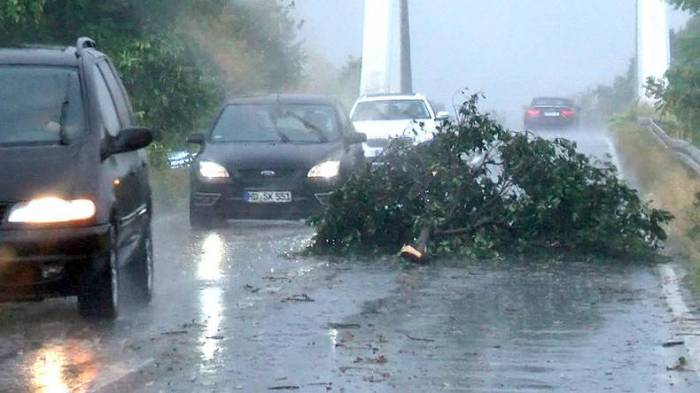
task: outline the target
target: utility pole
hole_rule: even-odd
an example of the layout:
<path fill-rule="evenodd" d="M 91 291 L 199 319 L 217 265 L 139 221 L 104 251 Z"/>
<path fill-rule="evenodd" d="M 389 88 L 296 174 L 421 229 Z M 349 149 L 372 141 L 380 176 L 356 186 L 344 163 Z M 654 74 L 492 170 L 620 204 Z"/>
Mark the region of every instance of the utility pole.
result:
<path fill-rule="evenodd" d="M 638 96 L 640 104 L 653 104 L 653 100 L 647 97 L 645 86 L 648 78 L 653 77 L 657 79 L 663 79 L 670 65 L 670 39 L 667 6 L 665 0 L 637 0 L 637 76 Z"/>
<path fill-rule="evenodd" d="M 410 31 L 408 0 L 365 0 L 364 30 L 360 95 L 399 93 L 411 93 L 413 89 L 412 80 Z"/>

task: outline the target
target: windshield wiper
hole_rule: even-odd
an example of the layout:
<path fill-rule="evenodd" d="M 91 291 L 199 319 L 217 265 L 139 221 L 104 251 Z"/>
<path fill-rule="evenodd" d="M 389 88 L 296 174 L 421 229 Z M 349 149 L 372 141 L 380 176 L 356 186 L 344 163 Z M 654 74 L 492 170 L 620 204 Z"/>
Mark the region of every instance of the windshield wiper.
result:
<path fill-rule="evenodd" d="M 70 86 L 70 75 L 67 75 L 66 78 L 65 94 L 64 99 L 61 105 L 60 115 L 59 122 L 59 140 L 61 145 L 68 145 L 69 142 L 65 126 L 67 116 L 67 112 L 70 104 L 69 96 Z"/>
<path fill-rule="evenodd" d="M 290 143 L 291 141 L 291 139 L 285 134 L 277 128 L 276 123 L 275 126 L 275 131 L 279 137 L 282 143 Z"/>
<path fill-rule="evenodd" d="M 285 115 L 289 116 L 299 121 L 308 129 L 314 131 L 318 138 L 320 142 L 324 143 L 329 141 L 329 140 L 325 133 L 319 128 L 305 119 L 298 115 L 292 112 L 287 111 Z"/>

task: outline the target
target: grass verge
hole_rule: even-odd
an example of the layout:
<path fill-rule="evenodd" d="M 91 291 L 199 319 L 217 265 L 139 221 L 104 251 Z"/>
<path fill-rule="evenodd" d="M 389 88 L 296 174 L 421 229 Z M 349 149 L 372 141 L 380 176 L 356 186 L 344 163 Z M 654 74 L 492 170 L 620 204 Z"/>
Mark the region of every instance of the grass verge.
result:
<path fill-rule="evenodd" d="M 700 192 L 700 175 L 683 165 L 674 153 L 661 144 L 646 128 L 639 125 L 635 120 L 618 121 L 612 128 L 620 155 L 621 164 L 634 186 L 638 187 L 646 199 L 650 199 L 655 207 L 670 211 L 675 217 L 668 228 L 670 252 L 688 260 L 693 274 L 693 283 L 696 293 L 700 293 L 700 205 L 697 197 Z"/>

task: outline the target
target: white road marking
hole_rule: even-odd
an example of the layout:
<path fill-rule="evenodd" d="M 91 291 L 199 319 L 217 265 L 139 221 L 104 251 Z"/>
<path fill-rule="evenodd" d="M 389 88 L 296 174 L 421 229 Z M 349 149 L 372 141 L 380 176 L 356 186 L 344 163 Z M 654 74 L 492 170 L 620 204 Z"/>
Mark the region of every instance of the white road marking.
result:
<path fill-rule="evenodd" d="M 700 323 L 697 318 L 693 316 L 684 299 L 676 269 L 670 264 L 663 264 L 658 269 L 661 278 L 662 290 L 664 296 L 673 316 L 674 324 L 679 328 L 676 333 L 679 339 L 683 340 L 688 354 L 689 369 L 693 370 L 700 374 L 700 337 L 694 334 L 700 334 Z"/>

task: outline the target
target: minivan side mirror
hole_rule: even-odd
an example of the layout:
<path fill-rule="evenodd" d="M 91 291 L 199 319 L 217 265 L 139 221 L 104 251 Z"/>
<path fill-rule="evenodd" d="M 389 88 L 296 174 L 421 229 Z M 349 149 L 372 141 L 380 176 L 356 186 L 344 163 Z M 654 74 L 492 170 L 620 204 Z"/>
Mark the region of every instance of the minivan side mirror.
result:
<path fill-rule="evenodd" d="M 206 139 L 203 133 L 195 133 L 190 135 L 187 139 L 187 143 L 193 144 L 197 144 L 201 145 L 205 143 L 205 139 Z"/>
<path fill-rule="evenodd" d="M 344 139 L 346 143 L 351 145 L 354 144 L 363 143 L 367 141 L 367 136 L 366 134 L 354 131 L 350 131 L 349 133 L 345 135 Z"/>
<path fill-rule="evenodd" d="M 441 121 L 443 121 L 448 120 L 450 115 L 449 112 L 445 111 L 441 111 L 436 114 L 436 120 Z"/>
<path fill-rule="evenodd" d="M 143 149 L 152 143 L 154 138 L 151 130 L 143 127 L 130 127 L 120 130 L 117 136 L 111 140 L 108 147 L 103 150 L 103 159 L 111 155 Z"/>

